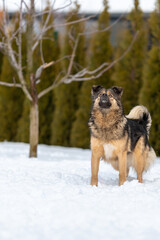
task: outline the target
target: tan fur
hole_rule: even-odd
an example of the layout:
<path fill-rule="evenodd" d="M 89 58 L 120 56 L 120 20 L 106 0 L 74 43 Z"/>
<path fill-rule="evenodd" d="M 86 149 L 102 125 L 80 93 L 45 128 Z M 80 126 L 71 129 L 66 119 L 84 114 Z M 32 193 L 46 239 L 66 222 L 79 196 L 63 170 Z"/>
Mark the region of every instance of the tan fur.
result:
<path fill-rule="evenodd" d="M 99 162 L 100 158 L 102 158 L 109 163 L 111 163 L 113 167 L 117 170 L 119 170 L 119 185 L 123 184 L 126 179 L 127 173 L 128 175 L 127 160 L 127 152 L 128 148 L 126 144 L 127 139 L 127 135 L 119 140 L 105 141 L 106 140 L 103 141 L 93 137 L 91 137 L 91 145 L 92 155 L 91 164 L 92 174 L 91 181 L 91 185 L 98 185 L 98 178 Z M 112 144 L 115 148 L 115 150 L 114 150 L 111 158 L 107 159 L 104 154 L 104 144 Z"/>
<path fill-rule="evenodd" d="M 94 115 L 96 120 L 95 119 L 95 124 L 98 125 L 98 128 L 94 128 L 94 126 L 89 126 L 92 127 L 92 132 L 93 132 L 95 136 L 97 136 L 102 139 L 106 139 L 106 138 L 111 140 L 112 139 L 118 139 L 122 137 L 123 133 L 123 129 L 125 122 L 126 124 L 126 120 L 127 119 L 123 118 L 119 120 L 118 128 L 117 126 L 115 131 L 114 127 L 112 130 L 113 122 L 117 121 L 116 113 L 116 109 L 115 111 L 108 112 L 105 118 L 104 117 L 103 113 L 102 113 L 99 111 L 95 111 Z M 109 130 L 111 131 L 108 131 Z"/>
<path fill-rule="evenodd" d="M 127 131 L 124 132 L 124 130 L 127 120 L 123 113 L 122 107 L 119 99 L 115 99 L 112 91 L 102 89 L 98 96 L 94 102 L 94 106 L 92 110 L 92 116 L 89 123 L 89 126 L 92 132 L 91 137 L 91 148 L 92 152 L 91 165 L 91 185 L 95 185 L 98 186 L 98 175 L 100 159 L 103 158 L 103 160 L 111 164 L 113 168 L 119 171 L 119 185 L 121 185 L 125 182 L 129 172 L 129 168 L 132 167 L 136 170 L 137 174 L 137 178 L 139 182 L 143 182 L 142 176 L 144 171 L 147 171 L 154 161 L 156 157 L 154 150 L 149 145 L 145 146 L 145 140 L 143 136 L 139 138 L 133 150 L 131 150 L 131 139 L 130 139 Z M 148 110 L 143 106 L 137 106 L 132 109 L 127 118 L 138 119 L 143 116 L 143 112 L 144 113 L 148 114 Z M 99 110 L 99 103 L 101 94 L 106 92 L 111 103 L 111 107 L 109 108 Z M 148 135 L 151 124 L 151 118 L 149 114 L 149 122 L 147 127 Z M 108 150 L 108 156 L 106 155 Z"/>
<path fill-rule="evenodd" d="M 154 150 L 151 146 L 151 149 L 147 151 L 145 162 L 144 171 L 147 171 L 153 164 L 156 158 L 156 155 Z"/>
<path fill-rule="evenodd" d="M 154 151 L 152 147 L 149 151 L 149 148 L 145 149 L 144 141 L 143 137 L 140 138 L 133 152 L 132 153 L 128 153 L 129 149 L 129 141 L 127 145 L 127 136 L 126 136 L 118 140 L 106 141 L 105 141 L 92 137 L 91 138 L 91 147 L 92 153 L 91 168 L 92 170 L 91 185 L 95 185 L 98 186 L 98 175 L 100 158 L 101 158 L 112 165 L 115 170 L 119 171 L 119 185 L 121 185 L 125 182 L 129 172 L 129 168 L 132 167 L 136 170 L 137 174 L 137 178 L 139 182 L 143 183 L 142 176 L 143 172 L 148 170 L 149 168 L 153 163 L 156 157 L 156 156 Z M 108 159 L 105 156 L 104 148 L 104 144 L 112 144 L 115 148 L 112 154 L 112 157 Z"/>
<path fill-rule="evenodd" d="M 133 166 L 135 169 L 137 173 L 137 177 L 138 181 L 142 183 L 143 179 L 142 181 L 142 174 L 144 170 L 145 162 L 145 158 L 146 158 L 145 154 L 146 154 L 144 142 L 144 140 L 142 136 L 138 141 L 134 150 L 133 155 L 133 163 L 132 161 Z"/>
<path fill-rule="evenodd" d="M 104 157 L 104 150 L 102 145 L 99 141 L 99 140 L 94 138 L 94 140 L 92 137 L 91 142 L 92 149 L 91 164 L 91 174 L 92 172 L 91 181 L 91 185 L 95 185 L 98 186 L 98 177 L 99 165 L 100 159 L 103 155 Z"/>

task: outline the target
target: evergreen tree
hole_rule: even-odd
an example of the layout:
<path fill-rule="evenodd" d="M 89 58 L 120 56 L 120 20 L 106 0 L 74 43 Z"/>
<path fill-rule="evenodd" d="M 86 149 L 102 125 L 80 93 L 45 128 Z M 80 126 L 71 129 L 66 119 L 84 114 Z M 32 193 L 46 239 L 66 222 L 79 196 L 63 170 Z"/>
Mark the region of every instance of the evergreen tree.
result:
<path fill-rule="evenodd" d="M 24 96 L 20 89 L 16 89 L 12 88 L 9 89 L 3 86 L 0 86 L 0 135 L 0 139 L 1 141 L 5 140 L 10 141 L 15 141 L 16 134 L 17 130 L 17 123 L 19 118 L 20 118 L 22 110 Z M 4 81 L 3 78 L 7 82 L 11 82 L 13 79 L 13 77 L 15 81 L 17 78 L 16 74 L 13 69 L 10 65 L 6 56 L 3 57 L 2 71 L 0 77 L 1 80 Z"/>
<path fill-rule="evenodd" d="M 1 51 L 0 54 L 0 75 L 1 73 L 2 66 L 3 60 L 3 55 Z M 3 11 L 0 11 L 0 25 L 2 25 L 3 21 Z M 1 40 L 1 36 L 0 38 Z"/>
<path fill-rule="evenodd" d="M 112 82 L 111 77 L 112 69 L 110 69 L 110 70 L 104 73 L 99 79 L 86 82 L 83 82 L 83 83 L 80 94 L 79 101 L 79 108 L 76 113 L 76 119 L 73 125 L 71 135 L 71 140 L 72 146 L 87 148 L 89 147 L 89 141 L 90 137 L 88 125 L 89 116 L 91 105 L 91 89 L 92 85 L 96 84 L 104 86 L 106 88 L 108 88 L 112 86 Z M 108 0 L 103 0 L 104 5 L 104 9 L 102 13 L 100 15 L 98 21 L 98 28 L 99 32 L 96 33 L 91 40 L 91 45 L 89 57 L 88 62 L 90 62 L 90 69 L 94 69 L 101 65 L 102 63 L 107 62 L 111 62 L 112 60 L 112 47 L 110 41 L 110 31 L 101 31 L 108 27 L 109 23 Z"/>
<path fill-rule="evenodd" d="M 18 122 L 18 126 L 16 138 L 16 141 L 20 142 L 24 142 L 28 143 L 29 141 L 29 118 L 30 110 L 29 112 L 30 104 L 30 103 L 28 99 L 26 97 L 23 103 L 22 113 L 20 118 Z"/>
<path fill-rule="evenodd" d="M 3 55 L 1 51 L 0 54 L 0 75 L 1 73 L 2 66 L 3 60 Z M 0 11 L 0 26 L 2 24 L 3 20 L 3 11 Z M 1 40 L 1 36 L 0 38 Z"/>
<path fill-rule="evenodd" d="M 3 60 L 3 55 L 0 51 L 0 75 L 1 73 L 2 66 Z"/>
<path fill-rule="evenodd" d="M 143 14 L 139 7 L 139 2 L 138 0 L 134 0 L 134 8 L 129 15 L 128 18 L 130 24 L 130 28 L 126 30 L 123 34 L 123 38 L 120 42 L 120 47 L 119 47 L 117 52 L 116 57 L 117 58 L 123 54 L 123 53 L 127 48 L 130 44 L 133 38 L 137 31 L 139 31 L 138 36 L 131 49 L 127 55 L 120 61 L 115 65 L 115 72 L 113 75 L 113 79 L 115 84 L 124 88 L 123 101 L 123 102 L 124 107 L 126 115 L 131 109 L 131 108 L 138 104 L 138 98 L 139 92 L 142 86 L 142 74 L 143 64 L 146 52 L 146 35 L 145 26 L 143 18 Z"/>
<path fill-rule="evenodd" d="M 29 142 L 29 125 L 30 103 L 28 99 L 29 98 L 24 98 L 22 112 L 21 116 L 18 121 L 18 125 L 16 137 L 16 141 L 21 142 Z M 27 51 L 26 47 L 27 39 L 27 29 L 25 30 L 24 36 L 22 40 L 22 44 L 26 46 L 25 47 L 22 55 L 24 59 L 24 66 L 26 65 L 27 57 Z M 29 75 L 26 68 L 25 69 L 25 76 L 27 80 L 26 83 L 27 81 L 28 87 L 29 85 Z"/>
<path fill-rule="evenodd" d="M 157 0 L 156 6 L 155 10 L 151 13 L 149 23 L 151 31 L 152 39 L 152 47 L 149 52 L 148 55 L 147 59 L 144 65 L 143 78 L 143 85 L 140 96 L 140 103 L 146 106 L 148 106 L 147 107 L 151 114 L 152 120 L 152 124 L 150 138 L 151 145 L 154 147 L 158 155 L 160 155 L 160 138 L 159 134 L 160 130 L 160 121 L 159 123 L 160 115 L 160 27 L 159 29 L 160 23 L 160 0 Z"/>
<path fill-rule="evenodd" d="M 40 143 L 44 143 L 48 144 L 50 143 L 51 133 L 51 125 L 55 106 L 54 101 L 55 97 L 53 92 L 50 92 L 42 98 L 40 99 L 39 104 L 39 120 L 40 132 L 39 139 Z M 42 44 L 42 50 L 43 48 L 45 62 L 47 62 L 56 61 L 59 57 L 59 49 L 58 36 L 54 30 L 54 28 L 51 28 L 51 29 L 47 31 L 44 37 L 47 39 L 43 39 Z M 39 85 L 38 90 L 40 91 L 50 86 L 55 80 L 58 73 L 59 68 L 59 64 L 56 64 L 44 70 L 41 76 L 42 80 Z M 53 14 L 52 14 L 49 19 L 48 24 L 49 25 L 53 24 L 54 18 Z M 47 16 L 45 14 L 44 17 L 43 21 L 45 21 Z M 47 11 L 50 7 L 48 2 L 48 6 L 46 9 Z"/>
<path fill-rule="evenodd" d="M 14 141 L 16 140 L 16 136 L 18 125 L 18 121 L 21 115 L 23 105 L 24 97 L 24 96 L 20 89 L 14 88 L 9 88 L 2 86 L 0 86 L 0 139 L 1 141 L 5 140 L 10 141 Z M 0 80 L 3 81 L 12 83 L 13 81 L 18 82 L 18 78 L 16 73 L 13 68 L 10 64 L 8 60 L 7 56 L 4 56 L 1 68 Z M 12 20 L 12 24 L 15 28 L 16 29 L 18 28 L 19 14 L 17 13 L 15 17 Z M 17 50 L 17 46 L 16 41 L 13 41 L 13 49 Z M 22 46 L 22 51 L 24 51 L 25 46 Z M 23 55 L 22 61 L 24 62 L 24 57 Z M 22 37 L 24 37 L 23 34 Z"/>
<path fill-rule="evenodd" d="M 49 92 L 49 93 L 39 100 L 39 142 L 42 143 L 48 144 L 50 143 L 51 131 L 51 125 L 54 108 L 54 96 L 53 92 Z M 34 66 L 36 70 L 41 63 L 42 65 L 42 61 L 41 57 L 43 57 L 46 63 L 57 60 L 59 57 L 59 49 L 58 38 L 55 32 L 54 33 L 54 28 L 50 28 L 45 34 L 40 46 L 39 46 L 35 52 L 34 59 Z M 29 110 L 30 108 L 29 101 L 26 99 L 24 103 L 23 113 L 22 117 L 19 122 L 19 127 L 18 134 L 17 138 L 21 141 L 26 142 L 28 142 L 29 138 Z M 41 80 L 39 84 L 38 85 L 37 90 L 40 91 L 50 86 L 54 81 L 58 72 L 58 64 L 56 64 L 44 70 L 41 76 Z M 49 26 L 53 24 L 54 20 L 54 18 L 53 14 L 51 14 L 47 25 Z M 47 15 L 46 13 L 43 17 L 42 22 L 42 27 L 46 19 Z M 48 1 L 48 5 L 45 11 L 49 10 L 50 8 L 49 2 Z M 40 48 L 41 46 L 41 48 L 43 52 L 43 56 L 41 56 Z"/>
<path fill-rule="evenodd" d="M 81 85 L 81 82 L 74 82 L 68 85 L 63 84 L 55 90 L 56 102 L 56 107 L 52 127 L 52 139 L 51 144 L 57 145 L 70 146 L 70 136 L 72 125 L 75 119 L 75 113 L 78 107 L 78 97 Z M 64 42 L 63 56 L 67 56 L 72 54 L 74 43 L 77 38 L 78 34 L 84 32 L 84 23 L 79 23 L 75 24 L 66 26 L 66 32 Z M 85 40 L 83 36 L 81 36 L 79 43 L 76 50 L 73 68 L 72 69 L 71 74 L 73 74 L 80 70 L 81 66 L 85 67 L 84 66 L 85 58 Z M 79 19 L 78 12 L 80 6 L 75 2 L 76 8 L 70 12 L 67 17 L 67 21 L 73 21 Z M 62 67 L 64 72 L 66 73 L 69 65 L 69 60 L 65 60 Z"/>

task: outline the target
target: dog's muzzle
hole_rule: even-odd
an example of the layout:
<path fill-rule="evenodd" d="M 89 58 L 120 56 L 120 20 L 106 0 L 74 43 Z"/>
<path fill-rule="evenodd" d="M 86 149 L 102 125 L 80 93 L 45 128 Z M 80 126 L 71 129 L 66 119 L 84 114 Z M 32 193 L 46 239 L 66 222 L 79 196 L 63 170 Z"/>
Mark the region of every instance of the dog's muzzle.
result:
<path fill-rule="evenodd" d="M 101 108 L 108 108 L 112 105 L 111 104 L 108 97 L 106 93 L 105 93 L 100 97 L 100 101 L 99 104 Z"/>

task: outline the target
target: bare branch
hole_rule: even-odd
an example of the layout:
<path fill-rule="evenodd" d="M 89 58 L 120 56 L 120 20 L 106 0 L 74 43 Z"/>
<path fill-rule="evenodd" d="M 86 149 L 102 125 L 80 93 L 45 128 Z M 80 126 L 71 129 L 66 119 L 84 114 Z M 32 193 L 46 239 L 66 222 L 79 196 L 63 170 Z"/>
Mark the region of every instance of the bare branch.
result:
<path fill-rule="evenodd" d="M 48 13 L 44 23 L 41 31 L 32 47 L 31 53 L 33 54 L 33 52 L 40 42 L 40 49 L 42 64 L 37 70 L 35 75 L 35 79 L 36 83 L 37 83 L 42 74 L 43 70 L 61 61 L 66 58 L 70 58 L 70 60 L 66 76 L 62 77 L 60 81 L 59 80 L 61 73 L 57 76 L 55 81 L 46 89 L 39 93 L 38 98 L 43 96 L 50 91 L 56 86 L 62 83 L 66 83 L 67 84 L 73 81 L 85 81 L 99 78 L 102 74 L 108 70 L 124 57 L 128 52 L 131 48 L 135 40 L 138 33 L 137 33 L 132 42 L 126 51 L 119 58 L 115 60 L 111 63 L 103 63 L 97 68 L 91 71 L 86 68 L 81 70 L 75 74 L 71 75 L 77 48 L 81 36 L 94 34 L 107 31 L 113 27 L 114 25 L 118 23 L 123 16 L 123 14 L 113 23 L 109 26 L 105 28 L 100 30 L 96 30 L 88 32 L 83 32 L 79 33 L 76 39 L 74 39 L 74 44 L 71 56 L 66 56 L 56 61 L 52 61 L 48 63 L 46 63 L 43 55 L 42 42 L 43 37 L 46 32 L 50 29 L 54 27 L 58 27 L 65 26 L 82 22 L 86 21 L 96 16 L 97 15 L 92 15 L 88 17 L 81 18 L 77 20 L 72 21 L 68 21 L 64 23 L 55 25 L 53 24 L 48 24 L 52 13 L 57 10 L 63 9 L 72 4 L 71 0 L 69 4 L 53 11 L 53 4 L 52 8 L 46 11 L 42 11 L 39 15 L 44 15 L 42 14 Z M 9 58 L 12 65 L 17 72 L 19 77 L 20 83 L 19 85 L 25 93 L 28 98 L 32 100 L 31 94 L 30 94 L 25 81 L 22 70 L 22 51 L 21 47 L 22 43 L 22 3 L 24 3 L 27 9 L 28 7 L 25 2 L 25 0 L 21 0 L 20 11 L 20 24 L 18 30 L 14 33 L 14 37 L 10 38 L 8 33 L 6 30 L 6 12 L 4 11 L 4 24 L 5 36 L 7 40 L 7 43 L 3 42 L 0 44 L 6 52 Z M 15 56 L 16 53 L 12 50 L 11 39 L 15 38 L 18 32 L 18 64 Z M 3 5 L 5 11 L 5 0 L 3 0 Z M 10 86 L 15 84 L 9 84 Z"/>
<path fill-rule="evenodd" d="M 121 20 L 125 13 L 124 13 L 122 14 L 121 14 L 119 18 L 110 25 L 109 26 L 105 28 L 100 30 L 96 30 L 88 32 L 80 33 L 80 35 L 89 35 L 97 33 L 105 32 L 109 30 Z"/>
<path fill-rule="evenodd" d="M 43 52 L 43 48 L 42 39 L 40 41 L 40 52 L 41 60 L 44 66 L 44 64 L 45 64 Z"/>
<path fill-rule="evenodd" d="M 50 61 L 52 62 L 42 64 L 36 71 L 35 77 L 36 81 L 39 80 L 39 79 L 41 75 L 43 70 L 47 68 L 60 62 L 64 60 L 65 59 L 67 59 L 71 57 L 71 55 L 67 55 L 69 56 L 65 56 L 55 61 Z"/>
<path fill-rule="evenodd" d="M 29 100 L 32 100 L 32 98 L 27 88 L 27 85 L 22 72 L 21 60 L 21 45 L 20 47 L 21 39 L 21 29 L 22 25 L 20 25 L 19 30 L 19 58 L 20 56 L 18 63 L 15 56 L 15 52 L 12 47 L 11 43 L 11 39 L 7 30 L 6 12 L 5 7 L 5 0 L 3 0 L 3 26 L 4 32 L 3 30 L 4 36 L 4 41 L 6 42 L 1 42 L 0 45 L 2 47 L 2 51 L 3 49 L 5 55 L 7 55 L 10 63 L 17 73 L 19 78 L 20 84 L 11 83 L 7 83 L 1 82 L 1 85 L 4 85 L 9 87 L 18 86 L 16 87 L 21 87 L 23 91 Z M 22 4 L 21 5 L 21 12 L 22 10 Z M 22 15 L 21 18 L 21 23 L 22 21 Z M 22 1 L 20 2 L 22 3 Z"/>
<path fill-rule="evenodd" d="M 88 21 L 90 19 L 96 16 L 97 15 L 90 15 L 92 16 L 82 18 L 77 20 L 72 21 L 61 24 L 52 24 L 48 26 L 47 25 L 49 19 L 48 18 L 48 17 L 47 17 L 46 21 L 43 26 L 39 35 L 38 36 L 36 41 L 32 48 L 33 52 L 35 50 L 38 45 L 40 40 L 41 40 L 44 34 L 49 30 L 53 28 L 68 26 L 68 25 L 75 24 L 82 22 Z M 49 14 L 48 14 L 49 18 L 51 16 L 49 15 L 50 13 L 51 15 L 52 11 L 49 11 Z"/>
<path fill-rule="evenodd" d="M 18 60 L 19 69 L 22 69 L 22 4 L 23 0 L 22 0 L 20 4 L 20 14 L 19 19 L 20 17 L 19 22 L 19 27 L 20 31 L 19 29 L 18 41 L 19 39 L 18 46 L 18 58 L 19 62 Z"/>
<path fill-rule="evenodd" d="M 43 36 L 46 31 L 47 26 L 51 16 L 52 12 L 51 10 L 50 10 L 44 23 L 40 33 L 38 37 L 36 42 L 35 43 L 32 48 L 32 51 L 34 51 L 38 45 L 40 40 L 41 40 Z"/>
<path fill-rule="evenodd" d="M 123 13 L 114 23 L 103 29 L 99 30 L 97 30 L 89 32 L 85 32 L 79 33 L 76 40 L 74 40 L 75 43 L 73 49 L 70 62 L 68 68 L 66 76 L 69 76 L 71 72 L 73 66 L 75 55 L 76 57 L 76 52 L 80 38 L 80 37 L 88 34 L 99 33 L 107 31 L 113 27 L 114 25 L 118 23 L 123 16 Z M 103 64 L 98 71 L 103 68 L 101 67 L 103 66 L 104 68 Z M 109 63 L 105 63 L 105 67 L 106 65 L 107 64 Z"/>
<path fill-rule="evenodd" d="M 27 10 L 28 12 L 29 10 L 29 8 L 25 0 L 22 0 L 22 1 L 24 4 Z"/>
<path fill-rule="evenodd" d="M 64 9 L 70 6 L 71 6 L 72 2 L 72 0 L 70 0 L 69 3 L 63 6 L 56 9 L 54 9 L 54 12 Z M 55 2 L 55 0 L 53 5 L 54 7 Z"/>
<path fill-rule="evenodd" d="M 63 23 L 61 24 L 54 24 L 49 26 L 44 30 L 47 31 L 51 28 L 57 28 L 71 25 L 87 21 L 95 17 L 97 14 L 93 15 L 87 17 L 81 18 L 77 20 L 72 21 Z"/>
<path fill-rule="evenodd" d="M 135 37 L 133 40 L 133 41 L 127 50 L 120 58 L 116 60 L 111 63 L 104 63 L 94 70 L 92 71 L 86 70 L 88 69 L 83 69 L 76 74 L 74 75 L 70 75 L 73 65 L 75 56 L 79 41 L 80 37 L 86 34 L 91 34 L 99 32 L 103 32 L 107 31 L 115 25 L 121 19 L 123 15 L 121 15 L 115 22 L 106 28 L 101 30 L 98 30 L 90 32 L 79 33 L 75 41 L 70 61 L 67 72 L 66 76 L 63 78 L 56 84 L 55 82 L 50 86 L 46 89 L 44 89 L 40 94 L 39 92 L 38 98 L 40 98 L 46 94 L 54 88 L 62 83 L 66 83 L 67 84 L 73 81 L 83 81 L 88 80 L 95 79 L 99 77 L 106 71 L 110 69 L 114 64 L 122 59 L 128 52 L 132 46 L 136 38 L 136 35 Z M 87 77 L 84 77 L 86 74 L 94 76 Z M 45 65 L 41 65 L 43 66 L 43 70 Z M 92 74 L 98 74 L 96 75 L 95 75 Z M 105 67 L 107 68 L 104 68 Z M 59 76 L 58 77 L 59 79 Z"/>
<path fill-rule="evenodd" d="M 90 71 L 86 69 L 84 69 L 80 71 L 76 74 L 68 76 L 63 77 L 60 81 L 57 81 L 62 73 L 60 73 L 57 77 L 55 81 L 52 85 L 45 89 L 41 92 L 38 95 L 38 99 L 40 98 L 52 90 L 56 87 L 63 83 L 68 84 L 74 81 L 87 81 L 99 78 L 100 77 L 104 74 L 103 73 L 107 71 L 112 67 L 118 62 L 124 58 L 131 49 L 134 43 L 135 42 L 138 35 L 139 31 L 137 31 L 133 38 L 131 43 L 124 53 L 118 58 L 112 62 L 110 63 L 104 63 L 94 70 L 92 71 Z M 87 77 L 83 77 L 86 75 L 90 75 L 92 76 Z M 96 74 L 97 75 L 92 75 L 94 74 Z"/>
<path fill-rule="evenodd" d="M 108 71 L 111 67 L 112 67 L 118 62 L 124 58 L 131 49 L 134 43 L 135 42 L 138 35 L 139 31 L 137 31 L 133 38 L 131 43 L 124 53 L 118 58 L 109 64 L 108 63 L 104 63 L 100 66 L 94 70 L 93 71 L 89 71 L 86 69 L 84 69 L 76 74 L 66 77 L 63 78 L 62 82 L 66 83 L 67 84 L 71 83 L 73 81 L 86 81 L 96 79 L 102 76 L 104 72 Z M 106 65 L 108 65 L 107 67 L 102 70 L 101 69 Z M 92 75 L 92 76 L 87 77 L 83 77 L 86 75 Z M 98 74 L 97 75 L 93 75 L 94 74 Z M 101 71 L 99 72 L 100 69 Z"/>
<path fill-rule="evenodd" d="M 56 9 L 53 9 L 53 8 L 48 10 L 39 12 L 40 13 L 35 14 L 35 17 L 40 16 L 41 16 L 50 12 L 51 11 L 53 13 L 60 10 L 64 9 L 68 7 L 72 4 L 72 1 L 70 0 L 70 2 L 64 6 L 60 7 Z M 56 1 L 57 0 L 54 0 L 53 5 L 51 6 L 54 6 Z"/>
<path fill-rule="evenodd" d="M 21 27 L 19 26 L 14 33 L 13 32 L 11 38 L 10 36 L 10 41 L 11 43 L 16 36 L 17 35 L 19 34 L 19 30 L 20 31 L 24 28 L 25 24 L 24 22 L 23 25 L 21 21 Z"/>
<path fill-rule="evenodd" d="M 54 64 L 54 61 L 53 61 L 49 63 L 45 63 L 40 66 L 37 70 L 35 75 L 35 79 L 38 80 L 39 79 L 41 75 L 43 70 L 48 67 Z"/>
<path fill-rule="evenodd" d="M 92 71 L 87 70 L 87 68 L 85 68 L 80 71 L 76 74 L 76 77 L 83 77 L 87 74 L 92 75 L 98 72 L 104 68 L 105 67 L 111 65 L 111 63 L 108 63 L 106 62 L 104 63 L 97 68 Z"/>
<path fill-rule="evenodd" d="M 73 63 L 75 57 L 78 44 L 80 36 L 79 34 L 75 42 L 75 43 L 71 57 L 71 58 L 68 68 L 67 75 L 70 75 L 72 69 Z"/>
<path fill-rule="evenodd" d="M 93 15 L 86 17 L 76 20 L 68 22 L 61 24 L 56 24 L 52 27 L 62 27 L 78 23 L 86 21 L 91 19 L 95 17 L 97 14 Z M 109 30 L 110 29 L 115 25 L 121 20 L 125 13 L 121 14 L 119 18 L 110 25 L 109 26 L 105 28 L 100 30 L 96 30 L 88 32 L 80 33 L 80 34 L 84 35 L 88 35 L 100 32 L 104 32 Z"/>
<path fill-rule="evenodd" d="M 42 91 L 38 94 L 38 99 L 39 99 L 45 95 L 49 92 L 53 90 L 54 88 L 59 86 L 62 82 L 60 81 L 58 81 L 60 77 L 60 76 L 62 73 L 61 71 L 57 76 L 55 80 L 52 84 L 52 85 Z"/>
<path fill-rule="evenodd" d="M 0 80 L 0 85 L 9 87 L 13 87 L 22 88 L 21 84 L 13 83 L 9 83 L 1 81 Z"/>
<path fill-rule="evenodd" d="M 7 25 L 6 18 L 7 20 L 6 15 L 6 11 L 5 4 L 5 0 L 3 0 L 3 31 L 5 35 L 7 35 L 6 28 L 7 30 Z"/>

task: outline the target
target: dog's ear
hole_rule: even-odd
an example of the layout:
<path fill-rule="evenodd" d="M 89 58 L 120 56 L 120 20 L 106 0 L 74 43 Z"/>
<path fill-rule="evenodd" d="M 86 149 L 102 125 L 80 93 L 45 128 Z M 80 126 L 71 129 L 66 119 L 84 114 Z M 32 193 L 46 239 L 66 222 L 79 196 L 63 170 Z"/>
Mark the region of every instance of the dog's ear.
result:
<path fill-rule="evenodd" d="M 98 93 L 102 88 L 103 90 L 103 87 L 99 85 L 93 85 L 92 88 L 91 92 L 92 96 L 93 96 Z"/>
<path fill-rule="evenodd" d="M 123 88 L 121 87 L 114 86 L 111 88 L 116 95 L 120 97 L 122 96 L 123 92 Z"/>

